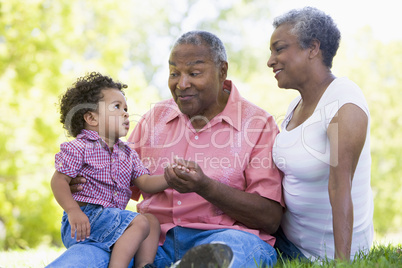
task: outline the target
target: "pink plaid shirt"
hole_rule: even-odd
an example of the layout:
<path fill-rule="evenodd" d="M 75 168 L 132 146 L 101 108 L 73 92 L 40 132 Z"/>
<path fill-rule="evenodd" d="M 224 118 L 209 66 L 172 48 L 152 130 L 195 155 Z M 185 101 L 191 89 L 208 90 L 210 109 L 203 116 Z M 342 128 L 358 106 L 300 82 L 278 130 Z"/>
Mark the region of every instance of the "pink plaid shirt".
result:
<path fill-rule="evenodd" d="M 55 164 L 56 170 L 64 174 L 73 178 L 79 175 L 87 179 L 87 183 L 82 184 L 84 190 L 73 194 L 73 198 L 77 201 L 88 203 L 101 205 L 104 207 L 113 207 L 125 209 L 131 195 L 130 187 L 134 179 L 144 174 L 149 174 L 148 168 L 144 167 L 135 150 L 133 150 L 125 143 L 119 140 L 115 143 L 112 153 L 106 144 L 99 136 L 97 132 L 83 129 L 76 139 L 69 142 L 62 143 L 60 147 L 61 151 L 55 155 Z"/>
<path fill-rule="evenodd" d="M 225 108 L 221 113 L 217 115 L 201 130 L 197 132 L 193 127 L 188 117 L 181 113 L 173 99 L 166 100 L 155 105 L 139 122 L 129 139 L 134 145 L 145 166 L 149 169 L 152 174 L 163 174 L 165 164 L 171 163 L 176 155 L 187 160 L 193 160 L 199 164 L 207 176 L 230 186 L 249 193 L 254 193 L 277 202 L 283 206 L 281 182 L 282 176 L 272 161 L 272 149 L 275 137 L 279 131 L 273 117 L 262 109 L 242 98 L 234 85 L 230 80 L 226 80 L 224 86 L 225 90 L 230 91 L 230 96 Z M 139 213 L 151 213 L 157 217 L 161 225 L 161 234 L 160 245 L 164 241 L 167 231 L 176 226 L 200 229 L 204 230 L 230 228 L 244 231 L 255 234 L 271 245 L 275 243 L 275 238 L 261 230 L 247 228 L 195 193 L 188 193 L 182 194 L 170 188 L 154 195 L 143 193 L 144 200 L 136 206 Z M 138 188 L 133 187 L 133 199 L 138 200 L 140 192 Z"/>

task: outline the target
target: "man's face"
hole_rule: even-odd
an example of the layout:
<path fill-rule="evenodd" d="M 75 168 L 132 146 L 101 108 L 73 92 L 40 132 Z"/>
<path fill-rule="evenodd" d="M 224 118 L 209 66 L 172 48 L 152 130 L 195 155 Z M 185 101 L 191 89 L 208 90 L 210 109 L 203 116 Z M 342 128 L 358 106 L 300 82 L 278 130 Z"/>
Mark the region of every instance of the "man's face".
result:
<path fill-rule="evenodd" d="M 169 62 L 169 77 L 168 84 L 174 99 L 182 113 L 187 114 L 190 118 L 199 117 L 205 117 L 204 119 L 208 121 L 224 109 L 226 102 L 224 101 L 223 84 L 226 78 L 227 72 L 227 62 L 221 62 L 218 67 L 214 62 L 211 53 L 207 46 L 203 45 L 199 46 L 186 44 L 175 46 L 170 55 Z"/>

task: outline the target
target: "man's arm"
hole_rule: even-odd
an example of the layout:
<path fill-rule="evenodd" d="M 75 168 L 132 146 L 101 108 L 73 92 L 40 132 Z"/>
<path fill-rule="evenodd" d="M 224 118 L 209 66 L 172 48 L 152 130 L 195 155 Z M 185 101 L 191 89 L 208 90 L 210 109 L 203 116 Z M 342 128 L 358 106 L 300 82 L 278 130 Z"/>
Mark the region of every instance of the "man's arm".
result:
<path fill-rule="evenodd" d="M 200 167 L 194 162 L 182 160 L 178 160 L 179 166 L 170 167 L 165 169 L 165 177 L 169 185 L 173 188 L 182 193 L 195 192 L 220 209 L 226 214 L 234 219 L 250 228 L 257 229 L 261 229 L 270 234 L 274 233 L 279 226 L 283 212 L 282 206 L 277 202 L 253 193 L 249 193 L 236 189 L 212 179 L 205 175 Z M 191 171 L 189 172 L 180 166 L 188 167 Z"/>
<path fill-rule="evenodd" d="M 70 191 L 71 193 L 75 193 L 83 190 L 83 186 L 79 184 L 84 184 L 86 183 L 86 179 L 83 177 L 78 176 L 76 177 L 71 179 L 70 184 L 69 182 Z"/>

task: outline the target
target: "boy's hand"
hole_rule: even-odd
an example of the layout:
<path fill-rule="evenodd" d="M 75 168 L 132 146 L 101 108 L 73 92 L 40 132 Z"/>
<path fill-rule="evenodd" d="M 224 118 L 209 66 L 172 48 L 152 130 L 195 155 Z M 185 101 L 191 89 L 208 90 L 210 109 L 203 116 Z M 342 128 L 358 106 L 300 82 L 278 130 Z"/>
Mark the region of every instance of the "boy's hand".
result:
<path fill-rule="evenodd" d="M 188 173 L 196 173 L 196 169 L 198 165 L 195 162 L 191 161 L 186 161 L 182 159 L 180 159 L 176 156 L 175 160 L 174 158 L 174 163 L 172 166 L 173 168 L 177 168 L 179 170 L 184 171 Z"/>
<path fill-rule="evenodd" d="M 83 241 L 90 236 L 90 225 L 88 217 L 80 210 L 82 209 L 74 209 L 68 212 L 68 218 L 71 228 L 71 237 L 74 238 L 76 232 L 77 237 L 76 238 L 77 242 Z"/>

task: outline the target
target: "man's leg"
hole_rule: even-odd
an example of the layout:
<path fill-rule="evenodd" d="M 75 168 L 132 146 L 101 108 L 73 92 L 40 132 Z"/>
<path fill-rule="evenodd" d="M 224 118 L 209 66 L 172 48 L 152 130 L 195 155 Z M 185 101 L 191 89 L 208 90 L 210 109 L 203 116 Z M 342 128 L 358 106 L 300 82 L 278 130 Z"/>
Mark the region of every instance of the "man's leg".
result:
<path fill-rule="evenodd" d="M 307 259 L 303 254 L 292 242 L 288 240 L 281 227 L 280 227 L 274 235 L 276 239 L 276 241 L 274 247 L 278 250 L 280 254 L 279 259 L 285 260 L 289 260 L 298 259 L 301 261 L 303 260 L 307 260 Z"/>
<path fill-rule="evenodd" d="M 255 235 L 246 232 L 230 229 L 208 230 L 206 231 L 202 230 L 178 227 L 176 227 L 168 231 L 164 245 L 158 249 L 154 264 L 160 267 L 170 266 L 171 265 L 182 258 L 185 253 L 191 248 L 198 245 L 212 243 L 223 243 L 229 246 L 232 250 L 234 257 L 232 267 L 256 267 L 273 266 L 277 260 L 277 254 L 273 247 L 268 244 Z"/>
<path fill-rule="evenodd" d="M 178 268 L 208 267 L 232 268 L 231 267 L 233 260 L 233 253 L 230 247 L 225 244 L 221 243 L 210 243 L 196 246 L 189 249 L 180 261 L 176 263 Z"/>
<path fill-rule="evenodd" d="M 108 266 L 110 257 L 110 252 L 103 250 L 98 247 L 88 244 L 82 244 L 78 243 L 78 244 L 72 246 L 68 249 L 61 255 L 46 267 L 51 268 L 57 268 L 61 267 L 66 268 L 88 267 L 99 268 L 104 268 Z"/>
<path fill-rule="evenodd" d="M 272 267 L 277 261 L 277 254 L 274 248 L 255 235 L 242 231 L 230 229 L 224 229 L 222 230 L 215 230 L 205 231 L 199 235 L 196 245 L 208 243 L 223 243 L 229 246 L 232 250 L 234 258 L 232 262 L 232 267 L 264 267 L 268 266 Z"/>

